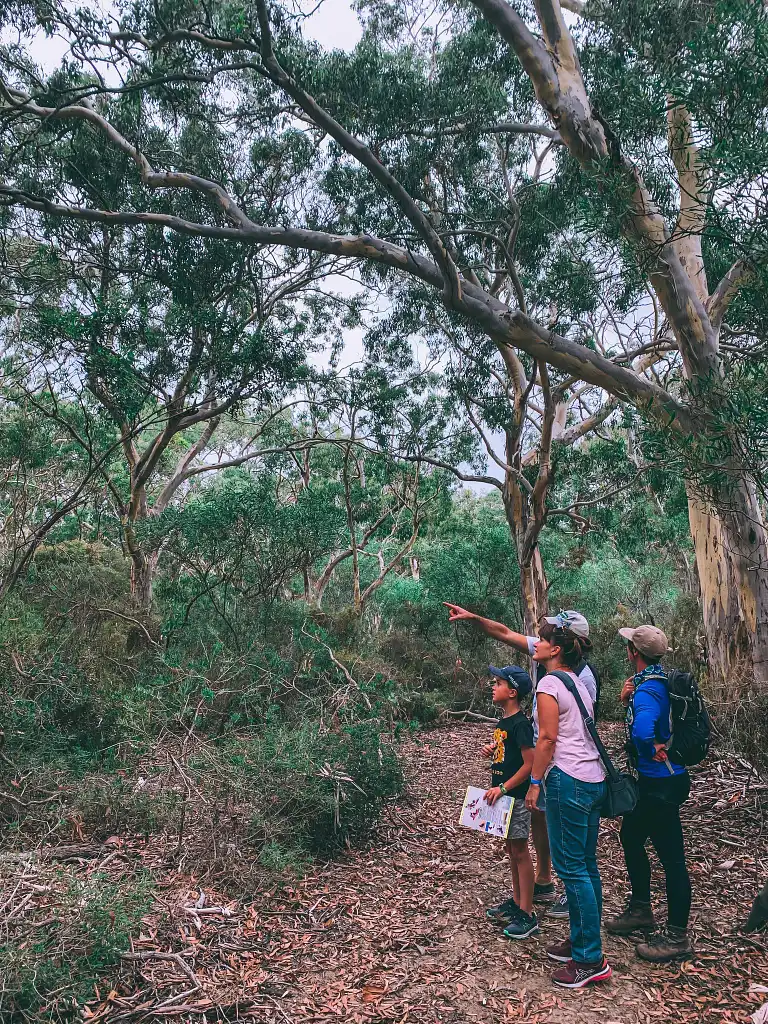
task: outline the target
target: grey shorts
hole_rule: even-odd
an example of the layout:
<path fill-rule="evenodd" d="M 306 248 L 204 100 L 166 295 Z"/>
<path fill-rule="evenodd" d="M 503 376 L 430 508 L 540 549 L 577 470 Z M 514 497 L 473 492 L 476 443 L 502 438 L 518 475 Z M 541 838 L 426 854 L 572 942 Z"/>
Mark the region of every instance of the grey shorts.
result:
<path fill-rule="evenodd" d="M 507 839 L 527 839 L 530 833 L 531 813 L 525 805 L 525 798 L 516 798 L 512 811 L 512 815 L 507 836 Z"/>

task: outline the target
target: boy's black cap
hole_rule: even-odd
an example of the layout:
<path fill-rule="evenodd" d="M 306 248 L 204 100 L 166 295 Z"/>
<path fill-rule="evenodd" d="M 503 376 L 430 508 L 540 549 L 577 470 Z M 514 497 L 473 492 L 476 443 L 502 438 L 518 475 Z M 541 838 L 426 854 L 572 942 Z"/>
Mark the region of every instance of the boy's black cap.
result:
<path fill-rule="evenodd" d="M 493 665 L 489 665 L 489 673 L 505 681 L 513 688 L 517 691 L 519 697 L 524 697 L 531 693 L 533 688 L 532 679 L 528 672 L 519 666 L 513 665 L 500 668 Z"/>

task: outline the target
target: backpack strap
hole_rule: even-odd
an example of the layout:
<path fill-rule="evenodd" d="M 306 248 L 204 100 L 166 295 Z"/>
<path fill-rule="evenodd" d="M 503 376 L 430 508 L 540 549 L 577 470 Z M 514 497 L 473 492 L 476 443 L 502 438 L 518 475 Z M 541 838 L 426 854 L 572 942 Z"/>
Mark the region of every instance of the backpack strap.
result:
<path fill-rule="evenodd" d="M 670 675 L 652 675 L 644 678 L 639 685 L 647 681 L 653 680 L 662 681 L 665 685 L 669 683 Z"/>
<path fill-rule="evenodd" d="M 662 682 L 664 684 L 667 691 L 669 702 L 669 729 L 670 735 L 665 745 L 666 749 L 670 749 L 674 740 L 674 725 L 672 709 L 672 697 L 669 691 L 669 681 L 671 678 L 671 674 L 662 676 L 656 675 L 648 676 L 636 687 L 631 699 L 633 710 L 635 694 L 646 681 L 655 680 Z M 633 758 L 632 764 L 637 762 L 637 754 L 635 746 L 628 733 L 628 751 L 632 751 L 629 757 Z M 667 767 L 671 775 L 675 774 L 668 759 L 664 763 Z"/>
<path fill-rule="evenodd" d="M 617 779 L 619 775 L 597 731 L 594 719 L 588 711 L 572 677 L 566 672 L 555 670 L 548 673 L 559 679 L 566 687 L 574 698 L 581 714 L 586 728 L 597 748 L 601 759 L 608 775 L 612 780 Z"/>

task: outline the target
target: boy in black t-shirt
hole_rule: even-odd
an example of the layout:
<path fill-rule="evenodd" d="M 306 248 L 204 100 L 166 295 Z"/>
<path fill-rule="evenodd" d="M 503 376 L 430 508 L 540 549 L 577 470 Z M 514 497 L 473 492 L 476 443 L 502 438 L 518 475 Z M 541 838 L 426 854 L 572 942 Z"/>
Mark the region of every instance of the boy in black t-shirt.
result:
<path fill-rule="evenodd" d="M 531 676 L 519 666 L 488 667 L 493 683 L 493 701 L 504 713 L 493 734 L 493 741 L 482 748 L 482 754 L 492 757 L 491 772 L 492 787 L 484 795 L 490 805 L 502 796 L 511 796 L 515 800 L 505 846 L 512 865 L 513 897 L 487 911 L 488 918 L 506 924 L 504 935 L 511 939 L 522 940 L 539 931 L 537 919 L 533 912 L 534 870 L 528 846 L 531 816 L 524 804 L 533 762 L 534 744 L 532 723 L 520 708 L 520 700 L 532 692 Z"/>

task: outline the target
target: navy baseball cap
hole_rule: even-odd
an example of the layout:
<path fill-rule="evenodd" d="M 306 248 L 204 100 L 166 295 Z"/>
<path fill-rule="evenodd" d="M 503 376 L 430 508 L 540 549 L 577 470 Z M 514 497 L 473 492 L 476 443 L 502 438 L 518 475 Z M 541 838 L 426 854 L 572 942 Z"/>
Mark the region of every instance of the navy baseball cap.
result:
<path fill-rule="evenodd" d="M 513 665 L 500 668 L 490 664 L 488 668 L 490 674 L 505 681 L 513 688 L 517 691 L 519 697 L 524 697 L 531 693 L 533 688 L 532 680 L 528 672 L 519 666 Z"/>

